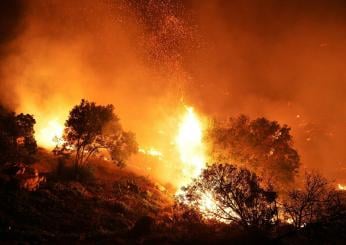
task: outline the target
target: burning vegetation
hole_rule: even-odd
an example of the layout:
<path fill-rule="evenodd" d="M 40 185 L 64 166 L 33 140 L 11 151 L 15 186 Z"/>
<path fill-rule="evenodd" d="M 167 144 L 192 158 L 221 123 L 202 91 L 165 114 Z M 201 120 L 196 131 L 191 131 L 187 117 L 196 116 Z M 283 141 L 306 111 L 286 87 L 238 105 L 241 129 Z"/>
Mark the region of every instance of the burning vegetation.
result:
<path fill-rule="evenodd" d="M 20 209 L 32 205 L 36 206 L 40 200 L 52 204 L 51 212 L 66 212 L 65 207 L 57 205 L 51 195 L 57 195 L 60 202 L 64 202 L 65 194 L 59 192 L 68 192 L 66 198 L 73 198 L 82 204 L 77 210 L 86 217 L 103 215 L 103 217 L 122 214 L 122 219 L 105 218 L 110 224 L 96 223 L 106 228 L 108 233 L 101 235 L 106 243 L 119 233 L 123 242 L 139 241 L 157 239 L 171 243 L 181 241 L 196 242 L 198 236 L 193 233 L 186 234 L 193 226 L 198 225 L 210 232 L 218 234 L 220 242 L 236 239 L 228 229 L 235 229 L 245 234 L 255 231 L 251 236 L 255 239 L 263 239 L 268 242 L 274 237 L 281 236 L 293 231 L 303 235 L 306 229 L 317 229 L 321 225 L 334 228 L 328 232 L 341 232 L 346 218 L 346 206 L 344 192 L 337 190 L 321 175 L 314 173 L 306 173 L 303 183 L 287 185 L 286 179 L 269 178 L 268 173 L 279 177 L 283 167 L 292 181 L 297 177 L 296 169 L 300 165 L 294 162 L 294 168 L 285 168 L 285 164 L 292 165 L 292 159 L 299 161 L 298 153 L 293 149 L 288 127 L 262 118 L 253 121 L 243 116 L 231 120 L 227 127 L 221 127 L 217 124 L 205 124 L 192 107 L 186 107 L 178 122 L 172 145 L 179 157 L 175 162 L 179 167 L 177 180 L 170 181 L 174 188 L 165 187 L 151 179 L 137 177 L 132 173 L 120 169 L 132 155 L 138 153 L 156 158 L 161 162 L 165 161 L 165 155 L 153 148 L 145 149 L 138 147 L 134 134 L 123 130 L 112 105 L 103 106 L 83 99 L 80 104 L 72 108 L 66 121 L 62 135 L 51 140 L 57 143 L 51 154 L 42 149 L 37 150 L 33 127 L 35 121 L 31 115 L 15 114 L 2 108 L 1 121 L 1 142 L 2 146 L 1 175 L 1 194 L 16 205 L 10 208 L 8 201 L 2 204 L 5 211 L 3 227 L 9 229 L 2 234 L 6 240 L 13 240 L 21 228 L 29 232 L 19 221 L 31 214 L 20 213 L 18 217 L 13 215 Z M 50 227 L 51 236 L 47 234 L 28 240 L 39 241 L 53 240 L 57 242 L 61 239 L 76 240 L 72 233 L 64 237 L 53 238 L 56 232 L 62 232 Z M 95 199 L 102 201 L 103 205 L 97 205 L 100 213 L 88 211 L 85 205 L 94 205 L 89 202 Z M 91 234 L 91 228 L 85 228 L 82 240 L 96 239 Z M 166 233 L 173 230 L 177 233 L 174 238 L 170 236 L 156 237 L 156 233 Z M 207 162 L 208 159 L 221 159 L 227 159 L 233 162 Z M 45 170 L 40 162 L 44 159 L 52 164 Z M 29 195 L 30 201 L 23 206 L 23 195 Z M 85 222 L 80 218 L 70 218 L 71 222 Z M 210 239 L 215 241 L 209 233 L 205 233 L 205 239 Z M 42 212 L 38 218 L 42 219 L 49 213 Z M 266 164 L 273 167 L 265 172 Z M 37 167 L 41 168 L 42 173 L 38 172 Z M 222 153 L 216 155 L 217 149 Z M 9 194 L 14 190 L 15 195 Z M 278 233 L 279 228 L 284 230 Z M 58 223 L 64 221 L 57 219 Z"/>
<path fill-rule="evenodd" d="M 279 243 L 286 244 L 309 243 L 345 243 L 346 212 L 345 159 L 343 144 L 346 119 L 342 94 L 344 74 L 342 48 L 336 48 L 346 38 L 337 30 L 343 30 L 346 20 L 336 9 L 344 3 L 324 4 L 317 1 L 314 11 L 299 4 L 307 13 L 305 19 L 295 14 L 298 5 L 289 2 L 283 9 L 274 2 L 251 4 L 245 1 L 220 1 L 210 2 L 171 0 L 119 0 L 74 2 L 53 0 L 39 0 L 32 2 L 3 0 L 0 21 L 0 197 L 0 242 L 19 243 L 80 243 L 158 244 Z M 317 81 L 307 88 L 301 84 L 309 80 Z M 302 40 L 295 38 L 306 31 L 310 34 Z M 325 26 L 320 23 L 321 15 L 330 21 Z M 301 54 L 297 58 L 288 51 L 296 49 Z M 324 99 L 325 104 L 316 105 L 316 97 Z M 316 42 L 310 37 L 331 39 Z M 337 17 L 324 13 L 328 9 Z M 336 104 L 343 110 L 331 109 Z M 293 15 L 295 22 L 285 18 Z M 317 47 L 305 48 L 308 43 Z M 293 28 L 290 33 L 284 27 Z"/>

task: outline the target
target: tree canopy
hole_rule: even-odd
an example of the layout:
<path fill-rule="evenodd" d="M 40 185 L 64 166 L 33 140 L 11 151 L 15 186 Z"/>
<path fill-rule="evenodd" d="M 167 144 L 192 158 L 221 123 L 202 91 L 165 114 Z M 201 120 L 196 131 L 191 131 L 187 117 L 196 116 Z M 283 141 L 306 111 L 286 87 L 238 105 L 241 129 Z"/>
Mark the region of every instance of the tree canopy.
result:
<path fill-rule="evenodd" d="M 37 149 L 37 145 L 34 136 L 34 125 L 36 122 L 32 115 L 22 113 L 18 114 L 0 106 L 0 163 L 10 162 L 14 162 L 23 161 L 30 164 L 33 160 L 33 156 Z"/>
<path fill-rule="evenodd" d="M 126 159 L 133 153 L 137 152 L 138 147 L 133 133 L 124 131 L 121 126 L 118 118 L 114 112 L 114 105 L 97 105 L 93 102 L 90 102 L 86 100 L 81 100 L 80 104 L 75 106 L 70 112 L 69 116 L 65 124 L 65 128 L 62 141 L 62 145 L 56 147 L 55 151 L 61 153 L 68 154 L 75 153 L 75 164 L 76 168 L 83 165 L 88 162 L 89 158 L 95 154 L 99 153 L 103 150 L 106 150 L 109 154 L 112 160 L 119 166 L 124 166 Z"/>
<path fill-rule="evenodd" d="M 300 165 L 300 159 L 298 153 L 293 147 L 292 137 L 290 134 L 290 128 L 286 125 L 281 126 L 278 122 L 269 120 L 265 118 L 260 118 L 252 120 L 243 115 L 236 118 L 231 118 L 225 123 L 216 122 L 211 128 L 208 133 L 207 138 L 211 145 L 211 154 L 215 161 L 230 161 L 238 165 L 244 166 L 263 176 L 272 178 L 273 182 L 286 184 L 292 181 L 298 170 Z"/>

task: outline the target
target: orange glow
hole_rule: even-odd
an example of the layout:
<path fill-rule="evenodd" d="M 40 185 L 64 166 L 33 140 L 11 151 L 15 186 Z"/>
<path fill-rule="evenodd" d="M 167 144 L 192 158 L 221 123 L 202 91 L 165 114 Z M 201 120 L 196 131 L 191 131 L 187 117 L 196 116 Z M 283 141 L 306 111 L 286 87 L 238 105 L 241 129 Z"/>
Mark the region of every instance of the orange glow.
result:
<path fill-rule="evenodd" d="M 141 148 L 138 150 L 139 152 L 144 154 L 147 155 L 153 156 L 158 158 L 161 159 L 162 159 L 163 155 L 160 151 L 156 149 L 151 147 L 152 148 L 146 148 L 148 149 L 142 148 Z"/>
<path fill-rule="evenodd" d="M 244 113 L 252 118 L 263 117 L 277 120 L 281 124 L 289 125 L 302 162 L 309 168 L 325 171 L 326 178 L 335 179 L 343 178 L 341 168 L 345 167 L 344 145 L 346 113 L 344 102 L 345 81 L 344 56 L 346 50 L 342 9 L 333 4 L 316 5 L 316 11 L 324 14 L 324 18 L 317 18 L 309 3 L 298 7 L 294 3 L 283 10 L 286 14 L 280 15 L 280 35 L 271 35 L 279 30 L 275 20 L 282 9 L 278 1 L 268 7 L 270 13 L 242 1 L 225 1 L 224 5 L 216 1 L 92 1 L 49 1 L 40 0 L 36 1 L 21 1 L 19 15 L 13 13 L 7 23 L 12 28 L 4 28 L 3 38 L 5 43 L 1 44 L 1 68 L 0 100 L 16 111 L 33 114 L 37 122 L 35 126 L 36 136 L 39 145 L 48 148 L 55 147 L 52 138 L 58 135 L 70 109 L 83 98 L 102 104 L 113 104 L 125 128 L 134 132 L 141 147 L 154 147 L 163 153 L 165 162 L 155 163 L 150 162 L 162 182 L 180 182 L 181 163 L 170 141 L 175 141 L 176 118 L 175 109 L 178 101 L 182 97 L 213 117 L 221 119 Z M 187 160 L 185 152 L 182 157 L 185 176 L 193 176 L 200 172 L 202 159 Z M 313 98 L 322 98 L 327 102 L 317 108 Z M 299 14 L 302 7 L 306 10 L 304 15 Z M 141 161 L 136 161 L 139 166 L 144 165 Z M 150 156 L 156 153 L 145 152 Z"/>
<path fill-rule="evenodd" d="M 209 213 L 218 208 L 217 207 L 217 206 L 213 196 L 212 197 L 212 193 L 208 192 L 204 192 L 206 193 L 200 193 L 201 197 L 201 201 L 202 205 L 199 208 L 202 213 L 207 215 L 205 216 L 208 217 L 210 216 L 208 215 L 207 214 Z"/>
<path fill-rule="evenodd" d="M 68 116 L 69 111 L 72 107 L 74 103 L 69 101 L 62 98 L 56 98 L 52 96 L 51 98 L 47 99 L 47 103 L 43 104 L 39 104 L 36 100 L 34 95 L 29 93 L 25 96 L 26 100 L 26 103 L 23 103 L 18 109 L 18 111 L 23 111 L 30 114 L 34 115 L 36 122 L 34 126 L 35 134 L 35 138 L 39 147 L 42 147 L 46 149 L 51 150 L 58 144 L 62 144 L 62 138 L 65 126 L 64 125 L 66 120 Z"/>
<path fill-rule="evenodd" d="M 58 143 L 60 138 L 62 138 L 64 129 L 64 123 L 60 121 L 57 119 L 50 119 L 49 121 L 48 119 L 44 125 L 41 121 L 40 124 L 38 121 L 36 132 L 36 138 L 39 146 L 49 149 L 50 149 L 54 148 Z"/>
<path fill-rule="evenodd" d="M 206 166 L 206 158 L 205 147 L 203 143 L 203 126 L 201 120 L 200 120 L 192 107 L 187 107 L 186 112 L 181 121 L 179 127 L 178 134 L 175 140 L 176 145 L 178 150 L 181 162 L 183 164 L 182 169 L 182 173 L 184 180 L 180 187 L 190 183 L 192 179 L 197 177 L 202 171 Z"/>
<path fill-rule="evenodd" d="M 338 184 L 337 189 L 341 191 L 346 191 L 346 185 Z"/>
<path fill-rule="evenodd" d="M 179 125 L 178 134 L 175 141 L 180 156 L 180 160 L 183 165 L 182 168 L 183 181 L 178 186 L 178 190 L 176 194 L 177 195 L 181 194 L 181 187 L 190 184 L 194 178 L 198 177 L 207 166 L 206 147 L 203 141 L 203 133 L 205 126 L 202 121 L 199 117 L 194 111 L 193 107 L 186 107 L 186 112 L 183 117 Z M 217 205 L 211 192 L 199 193 L 201 198 L 200 202 L 199 211 L 203 214 L 205 218 L 213 218 L 213 215 L 209 215 L 214 212 L 213 211 L 217 209 Z"/>

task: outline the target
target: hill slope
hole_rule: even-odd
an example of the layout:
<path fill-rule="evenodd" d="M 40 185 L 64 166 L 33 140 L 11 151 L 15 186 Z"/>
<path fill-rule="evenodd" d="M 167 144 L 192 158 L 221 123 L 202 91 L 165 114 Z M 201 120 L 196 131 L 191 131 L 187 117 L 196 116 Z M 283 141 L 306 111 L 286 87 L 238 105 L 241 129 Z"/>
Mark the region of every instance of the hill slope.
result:
<path fill-rule="evenodd" d="M 153 183 L 145 177 L 139 176 L 125 170 L 121 170 L 106 162 L 94 163 L 92 172 L 94 176 L 82 181 L 64 179 L 56 173 L 47 173 L 47 183 L 35 192 L 15 191 L 4 188 L 0 189 L 0 213 L 1 241 L 34 241 L 38 242 L 51 241 L 59 242 L 66 241 L 100 241 L 105 240 L 123 242 L 129 238 L 128 234 L 137 221 L 147 217 L 155 217 L 162 210 L 169 209 L 173 203 L 172 195 L 166 192 L 163 187 Z"/>

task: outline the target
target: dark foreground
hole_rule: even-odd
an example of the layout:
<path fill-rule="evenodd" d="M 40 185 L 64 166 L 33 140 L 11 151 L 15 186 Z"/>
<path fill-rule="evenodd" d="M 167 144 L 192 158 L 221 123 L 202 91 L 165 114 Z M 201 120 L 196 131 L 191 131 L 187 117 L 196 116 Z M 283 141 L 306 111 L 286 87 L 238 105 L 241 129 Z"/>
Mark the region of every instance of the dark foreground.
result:
<path fill-rule="evenodd" d="M 277 230 L 268 232 L 246 231 L 228 225 L 216 224 L 203 224 L 187 214 L 179 214 L 174 206 L 172 195 L 161 186 L 152 182 L 147 179 L 119 169 L 97 168 L 94 172 L 98 177 L 88 177 L 78 181 L 65 178 L 56 173 L 47 174 L 47 182 L 36 191 L 28 191 L 15 189 L 10 186 L 1 186 L 0 193 L 0 243 L 20 244 L 25 243 L 66 243 L 143 244 L 222 244 L 227 242 L 235 244 L 345 244 L 346 239 L 345 222 L 335 224 L 327 227 L 320 224 L 307 227 L 298 232 L 294 232 L 288 227 L 283 225 Z"/>

